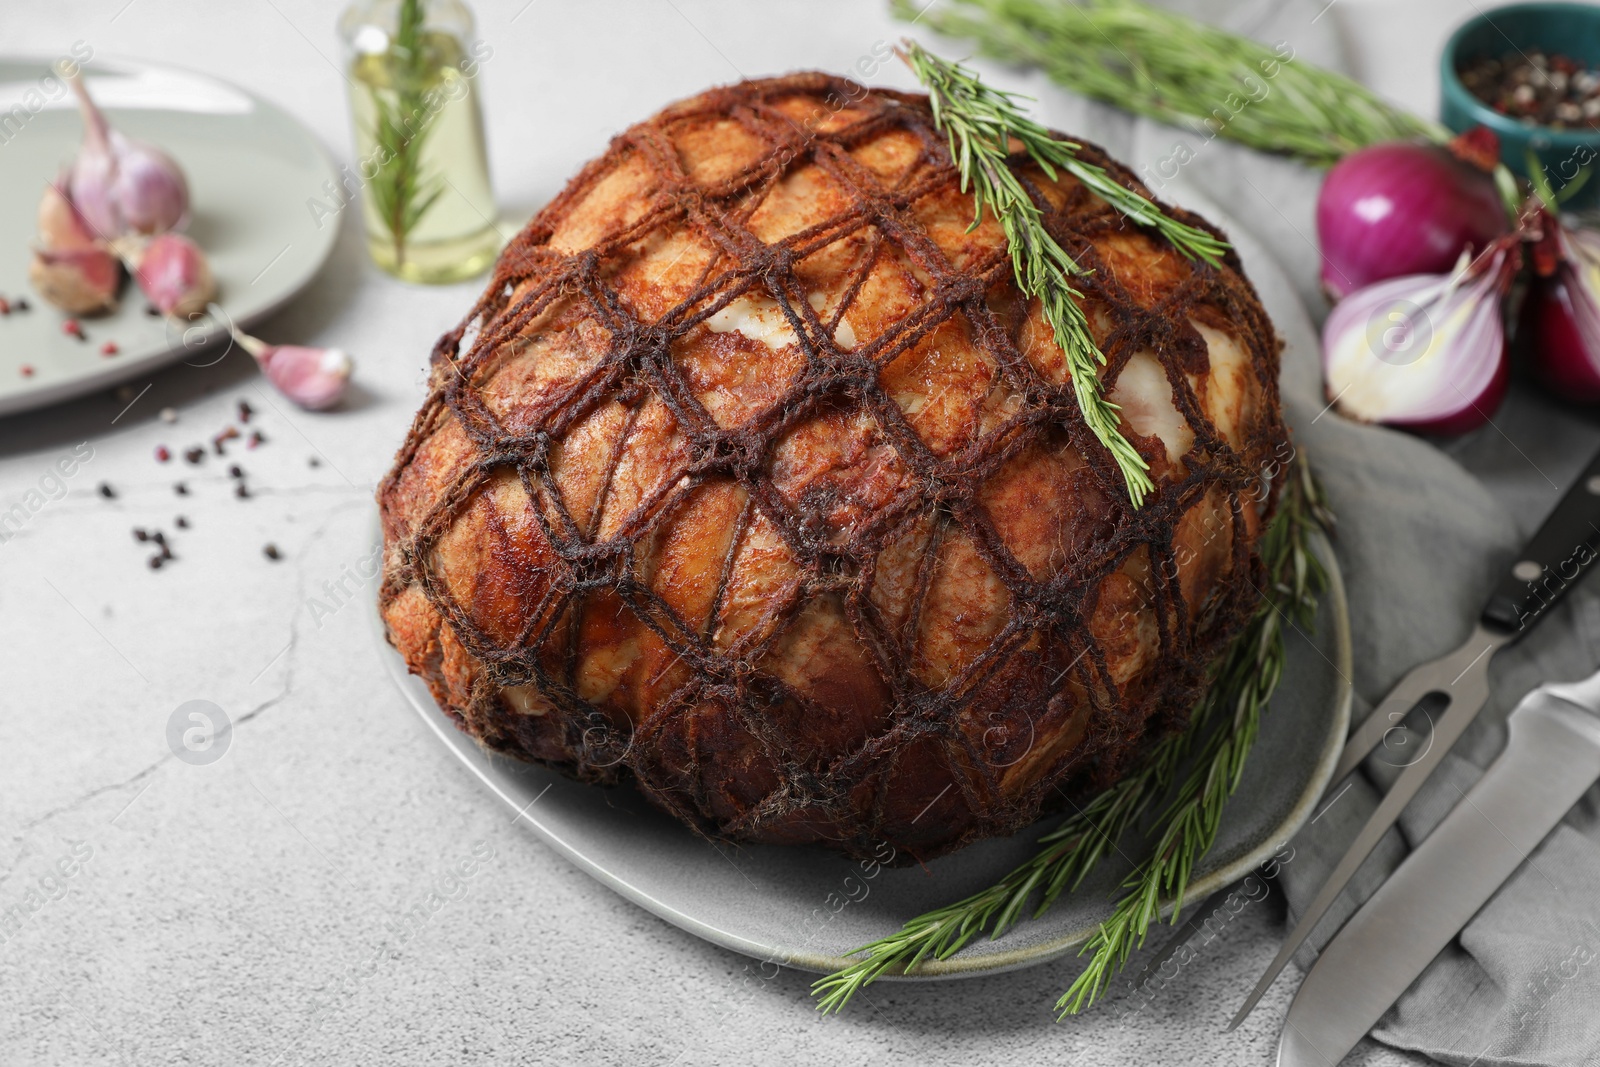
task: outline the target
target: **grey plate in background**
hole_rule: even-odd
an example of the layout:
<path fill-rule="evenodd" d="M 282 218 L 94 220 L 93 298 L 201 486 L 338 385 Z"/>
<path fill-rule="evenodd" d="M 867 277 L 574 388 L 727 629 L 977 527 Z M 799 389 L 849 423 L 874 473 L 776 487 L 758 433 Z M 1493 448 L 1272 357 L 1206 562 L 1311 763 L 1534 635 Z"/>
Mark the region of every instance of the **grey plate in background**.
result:
<path fill-rule="evenodd" d="M 307 203 L 312 197 L 333 205 L 323 185 L 336 179 L 335 168 L 311 132 L 280 108 L 225 83 L 178 68 L 94 57 L 83 69 L 89 88 L 114 125 L 128 135 L 161 146 L 185 168 L 191 195 L 192 217 L 186 232 L 204 248 L 218 282 L 218 301 L 237 324 L 246 325 L 269 314 L 305 288 L 332 251 L 339 219 L 323 214 L 320 227 Z M 118 312 L 81 321 L 89 339 L 81 342 L 61 331 L 66 315 L 47 304 L 28 284 L 29 245 L 34 241 L 39 193 L 77 153 L 83 129 L 71 92 L 50 96 L 44 89 L 49 60 L 0 57 L 0 115 L 6 115 L 0 161 L 0 297 L 26 297 L 33 309 L 0 317 L 0 416 L 51 404 L 148 373 L 206 342 L 221 326 L 207 322 L 186 338 L 182 327 L 145 314 L 146 302 L 131 278 L 125 283 Z M 105 341 L 115 341 L 119 351 L 111 358 L 100 354 Z"/>

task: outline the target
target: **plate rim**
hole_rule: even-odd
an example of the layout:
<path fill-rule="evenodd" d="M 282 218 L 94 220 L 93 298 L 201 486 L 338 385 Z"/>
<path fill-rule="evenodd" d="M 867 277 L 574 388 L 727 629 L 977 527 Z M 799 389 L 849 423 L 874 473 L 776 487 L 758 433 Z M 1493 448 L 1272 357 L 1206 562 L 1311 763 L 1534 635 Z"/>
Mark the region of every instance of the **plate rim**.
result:
<path fill-rule="evenodd" d="M 0 396 L 0 419 L 58 405 L 163 369 L 193 351 L 190 347 L 169 344 L 164 351 L 139 358 L 102 363 L 85 374 L 40 389 Z M 101 70 L 117 65 L 127 68 L 166 69 L 213 82 L 250 99 L 255 107 L 275 112 L 303 134 L 329 179 L 338 180 L 338 170 L 333 157 L 316 133 L 292 112 L 249 89 L 219 76 L 179 64 L 116 55 L 98 56 L 93 61 Z M 316 253 L 316 262 L 303 279 L 277 299 L 232 321 L 243 329 L 271 316 L 304 293 L 327 265 L 338 243 L 339 227 L 330 227 Z M 31 54 L 0 52 L 0 62 L 35 63 L 47 68 L 53 61 L 50 57 Z M 228 333 L 224 324 L 212 324 L 195 347 L 207 347 Z"/>
<path fill-rule="evenodd" d="M 482 747 L 474 738 L 458 729 L 432 698 L 421 679 L 411 675 L 398 651 L 389 643 L 381 612 L 374 597 L 367 612 L 385 670 L 407 703 L 460 763 L 532 828 L 541 841 L 603 885 L 652 914 L 711 943 L 766 962 L 827 975 L 858 961 L 852 957 L 817 954 L 798 948 L 756 942 L 677 909 L 595 861 L 556 832 L 525 814 L 532 803 L 520 803 L 477 763 L 467 757 L 467 746 L 487 755 L 485 766 L 505 757 Z M 1272 856 L 1304 826 L 1329 783 L 1348 732 L 1352 703 L 1353 650 L 1347 595 L 1337 557 L 1328 538 L 1319 530 L 1311 531 L 1312 548 L 1326 569 L 1328 585 L 1323 595 L 1329 605 L 1336 679 L 1326 733 L 1316 765 L 1290 810 L 1262 842 L 1234 860 L 1190 882 L 1184 899 L 1198 900 L 1239 879 Z M 1020 969 L 1055 960 L 1084 944 L 1099 927 L 1094 924 L 1077 928 L 1044 942 L 964 958 L 959 952 L 947 960 L 925 961 L 911 972 L 881 975 L 884 980 L 925 981 L 979 976 Z M 1168 899 L 1161 902 L 1160 915 L 1164 919 L 1172 914 L 1176 902 Z"/>

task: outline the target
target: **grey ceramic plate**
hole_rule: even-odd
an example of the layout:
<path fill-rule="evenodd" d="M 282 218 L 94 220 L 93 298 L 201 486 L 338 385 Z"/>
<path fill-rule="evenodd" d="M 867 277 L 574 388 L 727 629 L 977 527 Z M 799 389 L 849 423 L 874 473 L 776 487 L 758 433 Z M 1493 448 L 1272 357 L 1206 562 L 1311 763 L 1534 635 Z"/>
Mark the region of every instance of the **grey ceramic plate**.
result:
<path fill-rule="evenodd" d="M 740 847 L 705 841 L 652 807 L 630 788 L 604 789 L 579 784 L 553 772 L 488 753 L 455 727 L 385 639 L 377 611 L 371 611 L 382 657 L 397 685 L 436 737 L 549 845 L 602 883 L 665 920 L 721 946 L 761 959 L 825 974 L 840 968 L 848 951 L 896 930 L 909 918 L 982 889 L 1029 856 L 1050 819 L 1009 839 L 981 842 L 919 868 L 865 868 L 820 848 Z M 1318 537 L 1316 548 L 1331 577 L 1312 634 L 1291 633 L 1282 681 L 1266 713 L 1238 789 L 1226 808 L 1215 844 L 1193 873 L 1188 899 L 1196 901 L 1242 877 L 1277 851 L 1310 818 L 1331 774 L 1348 731 L 1352 650 L 1343 584 L 1331 546 Z M 1104 862 L 1042 918 L 1022 923 L 997 940 L 977 939 L 949 960 L 923 964 L 910 978 L 941 978 L 1003 971 L 1041 963 L 1076 950 L 1110 913 L 1114 891 L 1132 866 L 1117 857 Z M 1186 189 L 1183 201 L 1231 233 L 1271 316 L 1294 345 L 1315 345 L 1315 334 L 1280 267 L 1214 204 Z"/>
<path fill-rule="evenodd" d="M 656 810 L 631 788 L 605 789 L 583 785 L 553 772 L 485 751 L 453 724 L 384 638 L 378 615 L 372 612 L 382 657 L 394 681 L 437 738 L 545 842 L 602 883 L 667 921 L 717 944 L 765 960 L 823 973 L 842 967 L 845 952 L 897 929 L 906 919 L 984 888 L 1028 855 L 1045 822 L 1010 839 L 982 842 L 918 868 L 870 868 L 821 849 L 713 844 Z M 1312 635 L 1291 634 L 1282 682 L 1264 718 L 1240 785 L 1225 812 L 1216 843 L 1194 873 L 1189 899 L 1197 900 L 1237 879 L 1272 855 L 1309 817 L 1327 782 L 1346 734 L 1349 719 L 1351 652 L 1344 592 L 1332 550 L 1320 538 L 1317 548 L 1332 578 Z M 1076 949 L 1109 913 L 1111 894 L 1130 867 L 1106 860 L 1042 919 L 1023 923 L 997 941 L 977 940 L 950 960 L 924 965 L 915 977 L 942 977 L 1006 970 L 1043 962 Z"/>
<path fill-rule="evenodd" d="M 116 126 L 129 135 L 161 146 L 185 168 L 191 192 L 192 218 L 186 231 L 205 249 L 219 285 L 218 300 L 237 324 L 246 325 L 270 313 L 303 289 L 330 255 L 339 226 L 326 216 L 319 227 L 307 206 L 308 198 L 325 196 L 322 183 L 336 179 L 333 165 L 310 131 L 279 108 L 216 79 L 170 67 L 95 58 L 83 68 L 89 88 Z M 185 328 L 145 314 L 145 300 L 130 280 L 124 287 L 118 312 L 82 321 L 89 340 L 79 341 L 61 331 L 65 316 L 38 297 L 27 283 L 28 246 L 34 239 L 38 194 L 77 153 L 83 129 L 72 96 L 49 81 L 49 60 L 0 57 L 0 191 L 0 297 L 26 297 L 32 310 L 0 317 L 0 414 L 8 414 L 63 400 L 146 373 L 201 345 L 223 327 L 207 321 L 185 336 Z M 100 354 L 107 340 L 118 345 L 115 357 Z"/>

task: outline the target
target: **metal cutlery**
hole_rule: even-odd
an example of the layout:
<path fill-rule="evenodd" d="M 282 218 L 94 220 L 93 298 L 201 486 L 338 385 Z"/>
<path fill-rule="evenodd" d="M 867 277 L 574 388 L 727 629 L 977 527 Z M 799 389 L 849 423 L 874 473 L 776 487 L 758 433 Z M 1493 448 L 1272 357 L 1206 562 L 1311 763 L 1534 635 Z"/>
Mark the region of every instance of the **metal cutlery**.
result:
<path fill-rule="evenodd" d="M 1318 923 L 1368 855 L 1485 704 L 1488 696 L 1488 666 L 1496 651 L 1526 633 L 1593 564 L 1600 553 L 1600 455 L 1596 454 L 1504 575 L 1485 606 L 1471 635 L 1458 649 L 1408 672 L 1348 740 L 1334 775 L 1334 783 L 1354 769 L 1419 702 L 1431 695 L 1449 702 L 1422 753 L 1403 770 L 1288 937 L 1226 1030 L 1232 1031 L 1246 1017 Z"/>
<path fill-rule="evenodd" d="M 1599 673 L 1579 683 L 1542 685 L 1531 692 L 1511 714 L 1506 749 L 1448 815 L 1324 948 L 1291 1004 L 1279 1042 L 1278 1067 L 1328 1067 L 1342 1059 L 1538 845 L 1600 775 L 1600 677 Z"/>

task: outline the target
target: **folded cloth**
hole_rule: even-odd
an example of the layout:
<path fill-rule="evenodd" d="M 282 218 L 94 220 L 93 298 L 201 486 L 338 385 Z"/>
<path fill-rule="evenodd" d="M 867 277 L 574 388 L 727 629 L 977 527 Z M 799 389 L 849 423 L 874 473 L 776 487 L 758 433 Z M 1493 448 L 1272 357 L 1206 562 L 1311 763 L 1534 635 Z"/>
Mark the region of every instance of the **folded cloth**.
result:
<path fill-rule="evenodd" d="M 1431 443 L 1393 431 L 1353 425 L 1323 408 L 1315 337 L 1287 337 L 1284 388 L 1291 419 L 1341 521 L 1335 543 L 1350 598 L 1357 721 L 1410 666 L 1456 647 L 1467 635 L 1495 579 L 1600 444 L 1600 424 L 1592 414 L 1564 408 L 1521 381 L 1491 424 L 1457 441 Z M 1600 790 L 1592 790 L 1376 1026 L 1375 1039 L 1456 1065 L 1593 1064 L 1600 1061 L 1600 818 Z M 1505 716 L 1527 690 L 1546 680 L 1582 678 L 1600 665 L 1600 591 L 1585 582 L 1525 640 L 1498 653 L 1491 669 L 1492 697 L 1482 714 L 1400 819 L 1298 959 L 1302 966 L 1445 814 L 1505 745 Z M 1326 312 L 1314 286 L 1319 267 L 1312 216 L 1321 173 L 1229 145 L 1211 143 L 1179 175 L 1218 203 L 1284 266 L 1315 320 Z M 1296 842 L 1298 860 L 1281 874 L 1292 917 L 1308 904 L 1387 788 L 1401 759 L 1382 749 L 1369 760 L 1362 780 L 1343 793 Z M 1262 40 L 1289 40 L 1306 62 L 1313 51 L 1308 18 L 1323 5 L 1292 3 L 1273 10 L 1252 32 Z M 1137 124 L 1132 158 L 1164 158 L 1182 133 L 1150 123 Z"/>
<path fill-rule="evenodd" d="M 1358 722 L 1408 668 L 1455 648 L 1466 638 L 1495 580 L 1600 444 L 1600 421 L 1591 413 L 1560 405 L 1519 379 L 1492 424 L 1458 439 L 1435 441 L 1348 421 L 1325 409 L 1314 329 L 1328 309 L 1319 291 L 1313 210 L 1322 172 L 1196 134 L 1140 119 L 1050 89 L 1041 77 L 1035 82 L 1053 124 L 1098 141 L 1142 174 L 1160 198 L 1182 205 L 1197 192 L 1230 215 L 1239 242 L 1263 247 L 1277 265 L 1245 260 L 1258 286 L 1290 284 L 1309 313 L 1307 320 L 1277 323 L 1285 338 L 1283 392 L 1289 420 L 1339 518 L 1335 547 L 1348 591 L 1354 654 L 1354 718 Z M 1386 1044 L 1461 1066 L 1600 1064 L 1600 788 L 1585 797 L 1380 1022 L 1372 1036 Z M 1495 656 L 1489 704 L 1371 857 L 1296 961 L 1303 966 L 1438 821 L 1504 747 L 1506 716 L 1523 694 L 1542 681 L 1583 678 L 1600 666 L 1600 593 L 1592 579 L 1574 590 L 1530 636 Z M 1310 902 L 1395 775 L 1396 756 L 1380 749 L 1345 792 L 1334 782 L 1327 799 L 1339 798 L 1294 842 L 1297 859 L 1280 874 L 1292 918 Z M 1289 42 L 1298 61 L 1343 69 L 1331 19 L 1319 19 L 1327 0 L 1267 4 L 1194 1 L 1180 6 L 1206 20 L 1270 43 Z"/>

